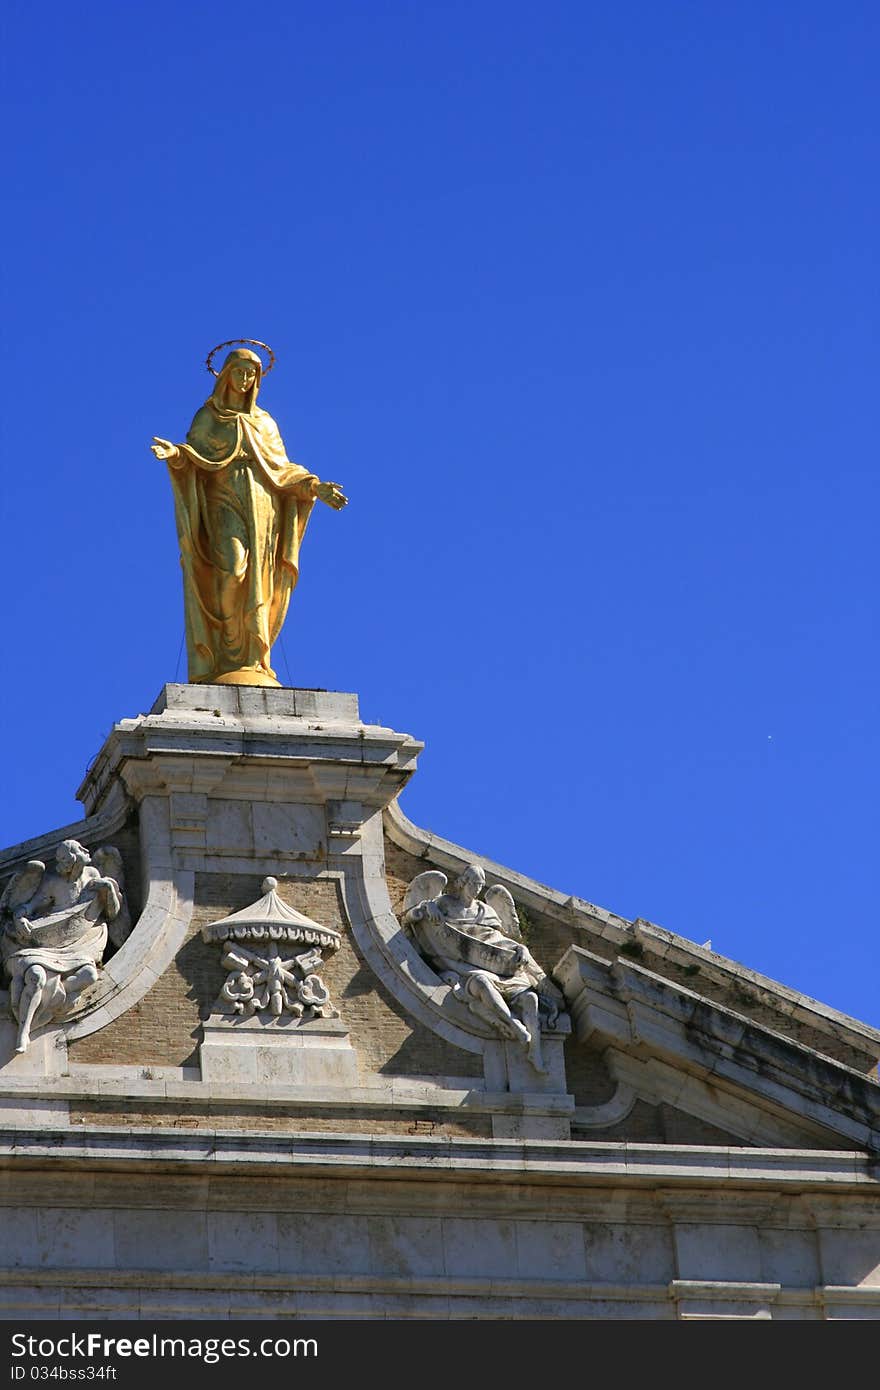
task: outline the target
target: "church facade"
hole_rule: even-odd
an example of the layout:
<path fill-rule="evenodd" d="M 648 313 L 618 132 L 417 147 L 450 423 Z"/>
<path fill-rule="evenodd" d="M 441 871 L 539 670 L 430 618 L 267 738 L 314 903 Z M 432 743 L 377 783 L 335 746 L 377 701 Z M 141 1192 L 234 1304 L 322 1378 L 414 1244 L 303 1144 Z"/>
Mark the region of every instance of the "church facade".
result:
<path fill-rule="evenodd" d="M 166 685 L 150 712 L 117 723 L 79 790 L 86 818 L 0 854 L 4 994 L 0 995 L 0 1090 L 4 1244 L 0 1284 L 0 1317 L 830 1319 L 880 1317 L 880 1033 L 671 933 L 556 892 L 411 825 L 396 803 L 422 748 L 412 736 L 361 722 L 355 695 L 229 685 Z"/>

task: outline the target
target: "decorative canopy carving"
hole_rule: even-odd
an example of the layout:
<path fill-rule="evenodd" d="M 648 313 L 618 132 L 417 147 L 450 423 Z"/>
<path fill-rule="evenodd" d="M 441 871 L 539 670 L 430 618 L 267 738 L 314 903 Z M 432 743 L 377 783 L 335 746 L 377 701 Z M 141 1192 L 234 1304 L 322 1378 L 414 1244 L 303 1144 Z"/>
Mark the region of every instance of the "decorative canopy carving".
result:
<path fill-rule="evenodd" d="M 219 921 L 207 924 L 202 931 L 203 939 L 223 946 L 222 963 L 228 973 L 219 1002 L 220 1011 L 249 1017 L 259 1013 L 270 1019 L 287 1015 L 304 1023 L 313 1018 L 338 1018 L 338 1012 L 331 1003 L 328 989 L 318 973 L 324 963 L 322 952 L 336 952 L 341 942 L 341 933 L 317 923 L 283 902 L 277 893 L 278 880 L 270 876 L 263 881 L 264 894 L 257 902 Z"/>

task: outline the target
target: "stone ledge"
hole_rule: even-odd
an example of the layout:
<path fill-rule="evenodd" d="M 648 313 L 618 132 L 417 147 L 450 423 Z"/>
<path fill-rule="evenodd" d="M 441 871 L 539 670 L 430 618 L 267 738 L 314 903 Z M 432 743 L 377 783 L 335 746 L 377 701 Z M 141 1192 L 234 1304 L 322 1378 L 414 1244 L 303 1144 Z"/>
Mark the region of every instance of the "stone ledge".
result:
<path fill-rule="evenodd" d="M 339 1085 L 335 1093 L 332 1086 L 248 1085 L 166 1079 L 129 1079 L 64 1076 L 53 1079 L 49 1089 L 45 1079 L 3 1078 L 0 1100 L 81 1101 L 97 1104 L 112 1102 L 187 1107 L 234 1106 L 243 1110 L 297 1107 L 333 1112 L 341 1111 L 361 1115 L 373 1109 L 421 1110 L 477 1113 L 567 1115 L 575 1108 L 572 1096 L 565 1094 L 490 1092 L 472 1088 L 452 1090 L 403 1082 L 372 1086 Z"/>
<path fill-rule="evenodd" d="M 865 1155 L 830 1151 L 747 1149 L 568 1141 L 436 1138 L 427 1136 L 392 1137 L 334 1133 L 283 1135 L 251 1134 L 217 1128 L 187 1132 L 128 1127 L 79 1126 L 69 1129 L 8 1129 L 0 1138 L 0 1168 L 54 1164 L 94 1167 L 200 1170 L 201 1179 L 222 1172 L 263 1172 L 277 1176 L 369 1177 L 379 1180 L 391 1177 L 509 1183 L 513 1174 L 523 1181 L 588 1187 L 626 1184 L 641 1187 L 700 1187 L 723 1200 L 715 1219 L 722 1224 L 730 1219 L 723 1209 L 731 1191 L 751 1188 L 807 1192 L 876 1194 L 877 1221 L 880 1226 L 880 1178 L 876 1164 Z"/>
<path fill-rule="evenodd" d="M 677 1297 L 707 1297 L 754 1301 L 761 1301 L 777 1298 L 782 1289 L 782 1284 L 750 1281 L 697 1280 L 675 1279 L 668 1286 L 670 1294 Z M 787 1292 L 813 1297 L 816 1290 L 806 1288 Z"/>
<path fill-rule="evenodd" d="M 529 1277 L 515 1278 L 408 1275 L 401 1276 L 358 1273 L 335 1274 L 302 1272 L 165 1271 L 152 1268 L 124 1269 L 102 1268 L 53 1270 L 37 1266 L 0 1270 L 0 1287 L 38 1285 L 91 1288 L 104 1286 L 117 1289 L 150 1287 L 172 1289 L 206 1289 L 231 1290 L 250 1289 L 294 1291 L 303 1290 L 401 1294 L 414 1293 L 477 1296 L 527 1296 L 550 1300 L 563 1299 L 608 1300 L 634 1302 L 667 1301 L 670 1288 L 665 1284 L 629 1285 Z M 802 1291 L 812 1298 L 812 1290 Z"/>
<path fill-rule="evenodd" d="M 338 1274 L 298 1272 L 199 1270 L 169 1271 L 146 1267 L 119 1269 L 104 1267 L 50 1269 L 39 1265 L 0 1270 L 0 1289 L 35 1289 L 131 1291 L 152 1290 L 243 1293 L 335 1293 L 401 1296 L 534 1299 L 551 1302 L 651 1304 L 697 1300 L 723 1308 L 724 1304 L 781 1305 L 791 1308 L 880 1308 L 880 1291 L 877 1287 L 820 1285 L 797 1287 L 747 1282 L 674 1280 L 669 1283 L 622 1284 L 610 1282 L 527 1277 L 512 1278 L 429 1275 Z"/>

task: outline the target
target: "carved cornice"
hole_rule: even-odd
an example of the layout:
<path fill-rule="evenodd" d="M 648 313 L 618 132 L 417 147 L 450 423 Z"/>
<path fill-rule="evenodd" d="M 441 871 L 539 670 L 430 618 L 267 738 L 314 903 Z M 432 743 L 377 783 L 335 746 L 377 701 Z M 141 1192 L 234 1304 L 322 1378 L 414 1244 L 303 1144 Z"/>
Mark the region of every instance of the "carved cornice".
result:
<path fill-rule="evenodd" d="M 412 774 L 423 744 L 410 736 L 358 720 L 356 696 L 228 686 L 167 685 L 149 713 L 116 724 L 76 794 L 90 810 L 99 810 L 117 776 L 122 776 L 136 800 L 150 792 L 184 787 L 190 774 L 207 779 L 206 786 L 190 785 L 190 790 L 247 798 L 265 790 L 263 779 L 271 772 L 289 800 L 359 802 L 372 810 L 383 807 L 396 796 Z M 305 696 L 309 713 L 299 713 L 296 696 Z"/>
<path fill-rule="evenodd" d="M 689 1075 L 710 1081 L 712 1086 L 803 1127 L 804 1131 L 838 1135 L 871 1151 L 880 1150 L 880 1086 L 855 1071 L 723 1007 L 670 982 L 630 961 L 610 962 L 573 945 L 553 970 L 565 992 L 579 1039 L 646 1061 L 653 1058 Z"/>

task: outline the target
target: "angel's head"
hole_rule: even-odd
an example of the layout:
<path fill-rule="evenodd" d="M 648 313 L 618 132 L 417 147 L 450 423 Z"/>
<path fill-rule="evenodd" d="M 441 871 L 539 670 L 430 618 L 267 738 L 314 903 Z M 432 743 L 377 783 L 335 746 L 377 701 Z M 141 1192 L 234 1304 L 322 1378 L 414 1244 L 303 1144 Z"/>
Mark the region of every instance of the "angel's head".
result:
<path fill-rule="evenodd" d="M 454 891 L 457 896 L 467 902 L 473 902 L 483 890 L 486 880 L 485 874 L 481 866 L 477 864 L 468 864 L 462 871 L 455 881 L 454 886 Z"/>
<path fill-rule="evenodd" d="M 63 841 L 56 852 L 56 866 L 58 871 L 63 877 L 74 878 L 90 861 L 90 854 L 77 840 L 69 839 Z"/>

